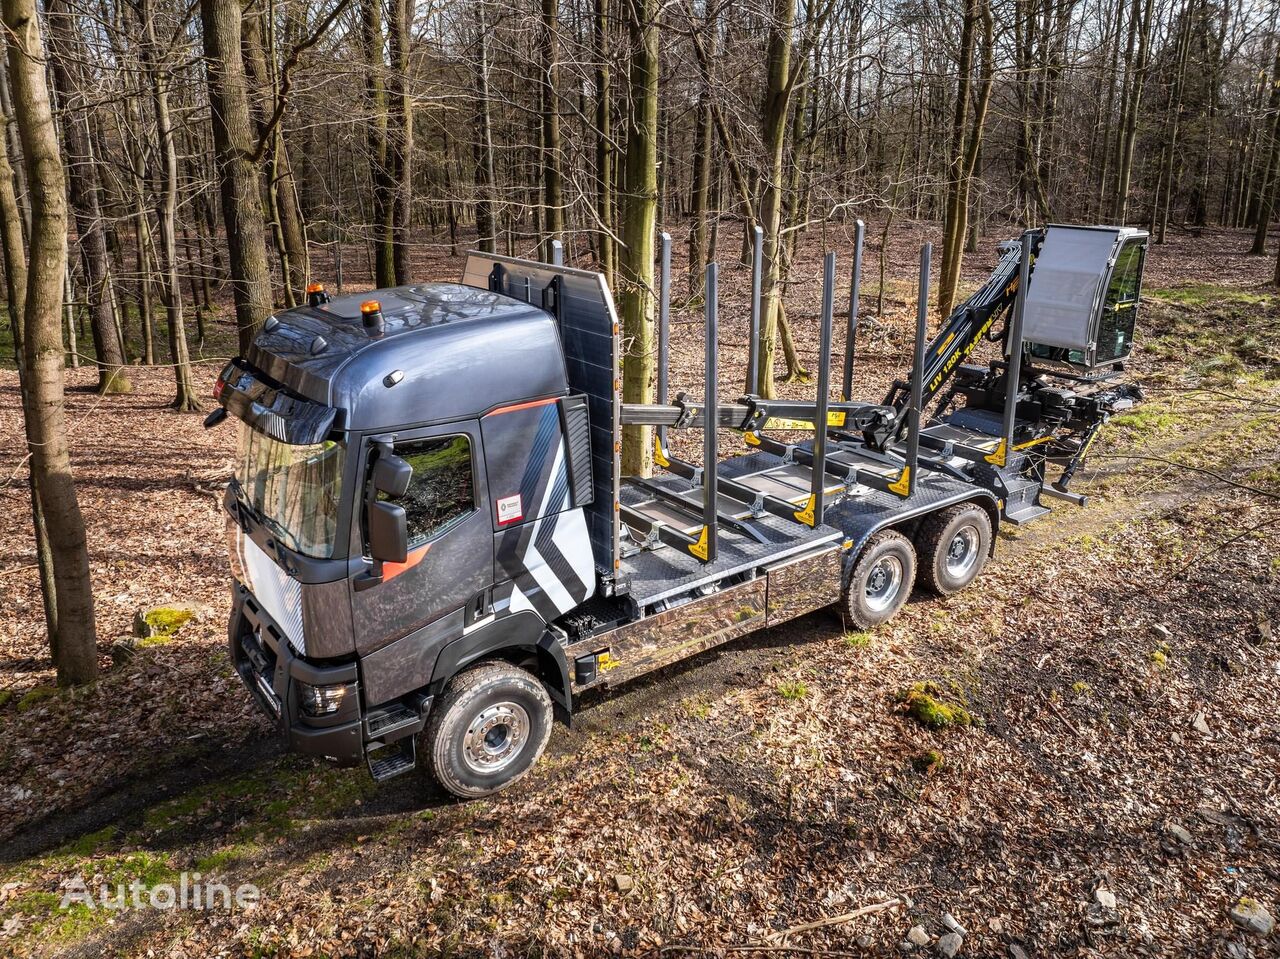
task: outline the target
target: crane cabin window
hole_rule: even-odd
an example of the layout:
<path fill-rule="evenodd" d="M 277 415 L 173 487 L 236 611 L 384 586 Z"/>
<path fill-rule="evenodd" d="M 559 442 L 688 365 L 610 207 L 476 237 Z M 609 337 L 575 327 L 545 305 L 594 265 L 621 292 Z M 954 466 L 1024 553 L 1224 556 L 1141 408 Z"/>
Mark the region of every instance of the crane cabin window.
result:
<path fill-rule="evenodd" d="M 1127 357 L 1131 351 L 1139 297 L 1142 259 L 1145 254 L 1145 242 L 1133 241 L 1122 246 L 1115 262 L 1107 289 L 1100 321 L 1095 357 L 1097 363 L 1115 361 Z"/>
<path fill-rule="evenodd" d="M 444 534 L 476 509 L 471 444 L 465 434 L 395 443 L 395 453 L 412 465 L 413 473 L 406 495 L 395 501 L 406 510 L 409 549 L 420 546 Z"/>

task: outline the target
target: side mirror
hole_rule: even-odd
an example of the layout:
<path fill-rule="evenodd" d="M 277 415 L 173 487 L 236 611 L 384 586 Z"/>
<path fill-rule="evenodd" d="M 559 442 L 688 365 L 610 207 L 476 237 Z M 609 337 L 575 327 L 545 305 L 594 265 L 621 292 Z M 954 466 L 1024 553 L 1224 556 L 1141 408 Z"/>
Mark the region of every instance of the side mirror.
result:
<path fill-rule="evenodd" d="M 394 499 L 403 497 L 407 491 L 413 474 L 413 467 L 405 460 L 391 452 L 382 452 L 375 461 L 372 473 L 373 486 L 378 491 Z"/>
<path fill-rule="evenodd" d="M 404 508 L 396 504 L 384 501 L 375 501 L 368 504 L 367 519 L 367 532 L 371 557 L 377 562 L 404 563 L 407 558 L 407 520 Z"/>

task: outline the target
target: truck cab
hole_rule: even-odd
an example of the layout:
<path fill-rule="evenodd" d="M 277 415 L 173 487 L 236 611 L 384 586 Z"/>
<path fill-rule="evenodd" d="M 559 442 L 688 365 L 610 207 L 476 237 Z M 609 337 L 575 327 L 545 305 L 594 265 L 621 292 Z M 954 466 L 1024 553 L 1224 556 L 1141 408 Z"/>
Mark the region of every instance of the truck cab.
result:
<path fill-rule="evenodd" d="M 375 297 L 310 295 L 309 304 L 269 318 L 247 355 L 228 364 L 217 381 L 216 397 L 240 430 L 237 469 L 226 494 L 230 554 L 236 582 L 228 635 L 234 664 L 262 707 L 277 718 L 292 748 L 351 765 L 367 757 L 375 775 L 392 774 L 413 761 L 412 745 L 440 688 L 439 669 L 451 673 L 495 649 L 539 678 L 567 711 L 569 688 L 565 663 L 545 640 L 546 624 L 592 595 L 597 580 L 582 502 L 590 500 L 589 448 L 565 440 L 586 430 L 583 400 L 570 396 L 559 330 L 547 310 L 486 289 L 447 283 L 379 290 Z"/>

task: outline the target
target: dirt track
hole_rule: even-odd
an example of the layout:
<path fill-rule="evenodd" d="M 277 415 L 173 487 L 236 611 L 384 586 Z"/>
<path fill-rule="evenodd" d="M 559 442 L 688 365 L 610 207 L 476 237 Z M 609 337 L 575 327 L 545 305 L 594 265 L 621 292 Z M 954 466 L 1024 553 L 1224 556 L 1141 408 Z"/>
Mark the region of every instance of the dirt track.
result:
<path fill-rule="evenodd" d="M 165 411 L 167 378 L 141 371 L 135 396 L 107 401 L 74 393 L 75 455 L 90 531 L 103 640 L 127 630 L 135 608 L 177 598 L 209 605 L 209 614 L 86 691 L 17 703 L 49 676 L 20 482 L 6 485 L 0 537 L 19 546 L 0 565 L 15 604 L 0 617 L 0 686 L 17 694 L 0 709 L 3 806 L 0 891 L 0 953 L 170 955 L 489 954 L 639 952 L 684 955 L 746 944 L 893 954 L 916 922 L 937 937 L 947 912 L 966 928 L 964 955 L 1153 954 L 1270 954 L 1278 945 L 1234 928 L 1226 912 L 1241 894 L 1280 914 L 1280 727 L 1275 704 L 1280 658 L 1271 625 L 1280 622 L 1280 503 L 1161 462 L 1097 459 L 1079 486 L 1094 502 L 1005 535 L 980 587 L 943 601 L 918 597 L 892 626 L 862 638 L 821 613 L 719 649 L 588 706 L 572 733 L 558 729 L 545 764 L 508 797 L 457 805 L 411 777 L 374 789 L 362 770 L 338 771 L 278 754 L 226 664 L 221 634 L 226 575 L 215 486 L 229 465 L 231 435 Z M 1111 428 L 1101 454 L 1158 456 L 1280 493 L 1280 383 L 1273 339 L 1280 299 L 1249 283 L 1260 261 L 1241 258 L 1236 289 L 1181 285 L 1148 297 L 1137 370 L 1151 389 L 1148 405 Z M 160 882 L 189 869 L 262 887 L 263 902 L 250 913 L 57 911 L 58 884 L 73 875 Z M 903 716 L 897 694 L 926 680 L 967 705 L 975 725 L 930 732 Z M 872 336 L 859 374 L 870 386 L 896 368 L 908 306 L 901 303 Z M 7 461 L 17 463 L 14 376 L 0 372 L 0 428 Z M 778 932 L 897 900 L 897 905 L 780 939 Z M 1179 246 L 1151 276 L 1166 285 L 1193 253 Z M 813 317 L 796 309 L 797 336 L 807 342 Z M 1237 269 L 1225 249 L 1202 260 Z M 1230 396 L 1185 392 L 1205 384 Z"/>

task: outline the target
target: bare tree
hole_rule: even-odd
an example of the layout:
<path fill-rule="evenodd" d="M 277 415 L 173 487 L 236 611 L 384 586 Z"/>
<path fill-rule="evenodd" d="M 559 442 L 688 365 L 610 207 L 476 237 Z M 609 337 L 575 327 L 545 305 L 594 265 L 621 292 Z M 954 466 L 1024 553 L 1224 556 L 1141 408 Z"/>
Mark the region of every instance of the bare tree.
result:
<path fill-rule="evenodd" d="M 235 0 L 200 0 L 210 109 L 228 251 L 228 266 L 235 303 L 240 352 L 246 353 L 259 326 L 265 321 L 273 307 L 257 166 L 254 157 L 254 132 L 250 112 L 245 68 L 241 52 L 241 8 Z"/>
<path fill-rule="evenodd" d="M 627 125 L 627 141 L 621 190 L 623 250 L 620 261 L 620 293 L 623 333 L 628 347 L 623 363 L 623 395 L 626 402 L 648 402 L 653 395 L 655 375 L 653 313 L 655 234 L 658 200 L 657 164 L 659 103 L 659 52 L 658 7 L 655 0 L 624 0 L 631 50 L 628 81 L 630 104 Z M 648 476 L 652 467 L 651 430 L 641 427 L 629 427 L 623 431 L 622 468 L 628 474 Z"/>
<path fill-rule="evenodd" d="M 23 308 L 24 408 L 35 495 L 39 500 L 52 560 L 57 618 L 50 626 L 50 642 L 59 685 L 90 683 L 98 674 L 94 606 L 85 529 L 70 463 L 64 396 L 64 365 L 60 322 L 66 261 L 67 216 L 66 185 L 47 82 L 41 34 L 34 0 L 4 0 L 0 7 L 9 38 L 8 59 L 15 123 L 19 133 L 30 194 L 31 224 L 28 273 Z"/>

